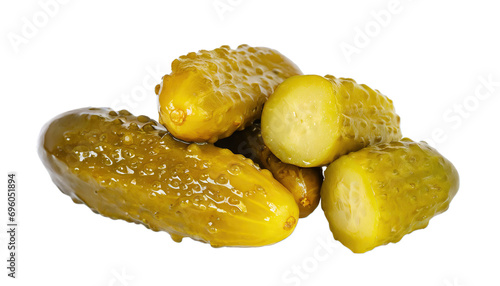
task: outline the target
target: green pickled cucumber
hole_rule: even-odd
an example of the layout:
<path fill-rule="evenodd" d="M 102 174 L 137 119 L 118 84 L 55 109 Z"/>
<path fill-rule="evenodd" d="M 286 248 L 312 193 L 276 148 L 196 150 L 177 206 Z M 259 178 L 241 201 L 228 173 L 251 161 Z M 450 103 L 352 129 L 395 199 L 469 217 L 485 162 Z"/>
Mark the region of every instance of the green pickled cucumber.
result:
<path fill-rule="evenodd" d="M 227 148 L 237 154 L 241 154 L 257 163 L 261 167 L 269 170 L 277 180 L 290 191 L 299 207 L 300 212 L 299 217 L 302 218 L 306 217 L 314 211 L 318 205 L 320 200 L 320 190 L 323 179 L 322 168 L 303 168 L 281 162 L 277 157 L 273 155 L 269 149 L 263 142 L 259 123 L 255 123 L 241 131 L 236 132 L 227 138 L 218 141 L 214 144 L 220 147 Z"/>
<path fill-rule="evenodd" d="M 262 134 L 264 141 L 273 153 L 283 162 L 303 167 L 312 167 L 328 164 L 340 156 L 372 144 L 392 141 L 401 139 L 400 118 L 395 112 L 392 101 L 378 91 L 374 90 L 363 84 L 357 84 L 354 80 L 345 78 L 338 78 L 328 75 L 324 77 L 314 75 L 292 76 L 280 84 L 265 104 L 262 115 Z"/>
<path fill-rule="evenodd" d="M 325 180 L 321 189 L 322 207 L 328 220 L 334 238 L 356 253 L 366 252 L 378 246 L 393 242 L 397 242 L 405 235 L 415 230 L 425 228 L 432 217 L 447 210 L 452 199 L 458 191 L 459 185 L 459 177 L 457 171 L 450 161 L 445 158 L 424 142 L 414 142 L 407 138 L 398 141 L 374 145 L 341 157 L 328 166 L 325 172 Z"/>
<path fill-rule="evenodd" d="M 109 109 L 90 108 L 71 111 L 61 115 L 49 123 L 42 132 L 39 154 L 57 187 L 76 202 L 85 204 L 96 212 L 104 216 L 142 224 L 155 231 L 167 231 L 176 242 L 185 237 L 209 243 L 213 246 L 262 246 L 278 242 L 292 233 L 298 219 L 298 208 L 292 196 L 272 175 L 268 170 L 262 170 L 250 160 L 241 155 L 236 155 L 229 151 L 209 144 L 188 144 L 175 140 L 161 125 L 145 116 L 136 117 L 125 111 L 116 112 Z"/>
<path fill-rule="evenodd" d="M 230 49 L 227 45 L 210 51 L 202 50 L 197 53 L 192 52 L 173 61 L 171 74 L 164 76 L 161 85 L 157 85 L 156 92 L 159 96 L 159 106 L 160 122 L 167 127 L 168 131 L 178 138 L 190 142 L 214 142 L 221 138 L 227 137 L 237 130 L 241 130 L 260 117 L 263 104 L 272 93 L 277 85 L 290 76 L 301 74 L 300 69 L 290 60 L 275 50 L 263 47 L 250 47 L 246 45 L 242 45 L 235 49 Z"/>

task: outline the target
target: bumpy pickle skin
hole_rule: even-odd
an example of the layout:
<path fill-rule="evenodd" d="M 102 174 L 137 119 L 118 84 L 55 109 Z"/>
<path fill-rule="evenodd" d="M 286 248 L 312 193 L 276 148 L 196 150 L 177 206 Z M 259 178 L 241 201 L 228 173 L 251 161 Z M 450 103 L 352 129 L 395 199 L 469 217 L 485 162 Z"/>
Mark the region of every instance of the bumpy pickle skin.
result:
<path fill-rule="evenodd" d="M 164 76 L 161 84 L 156 88 L 156 92 L 159 96 L 159 108 L 160 122 L 167 127 L 168 131 L 178 138 L 190 142 L 206 142 L 213 143 L 219 139 L 227 137 L 237 130 L 242 130 L 256 119 L 260 118 L 263 104 L 272 93 L 277 85 L 290 76 L 301 74 L 300 69 L 290 60 L 275 50 L 262 47 L 250 47 L 246 45 L 242 45 L 235 49 L 230 49 L 227 45 L 210 51 L 202 50 L 197 53 L 192 52 L 173 61 L 171 74 Z"/>
<path fill-rule="evenodd" d="M 51 121 L 42 131 L 39 154 L 57 187 L 76 202 L 85 204 L 94 211 L 104 216 L 142 224 L 155 231 L 167 231 L 175 241 L 181 241 L 184 236 L 216 246 L 262 246 L 272 244 L 282 240 L 292 233 L 298 219 L 298 208 L 291 194 L 265 170 L 261 170 L 250 160 L 224 149 L 210 145 L 188 144 L 175 140 L 161 125 L 145 116 L 136 117 L 125 111 L 116 112 L 105 108 L 84 108 L 63 114 Z"/>
<path fill-rule="evenodd" d="M 401 139 L 400 118 L 395 112 L 392 101 L 378 91 L 347 78 L 338 78 L 328 75 L 324 77 L 314 75 L 292 76 L 280 84 L 265 104 L 262 115 L 262 134 L 264 141 L 273 153 L 283 162 L 303 167 L 313 167 L 328 164 L 342 155 L 355 151 L 372 144 L 392 141 Z"/>
<path fill-rule="evenodd" d="M 373 145 L 341 157 L 328 166 L 325 172 L 325 180 L 321 189 L 322 207 L 328 220 L 334 238 L 356 253 L 363 253 L 381 245 L 398 242 L 405 235 L 415 230 L 425 228 L 432 217 L 447 210 L 452 199 L 457 193 L 459 186 L 459 176 L 453 164 L 424 142 L 414 142 L 406 137 L 400 141 Z"/>
<path fill-rule="evenodd" d="M 299 207 L 299 217 L 304 218 L 313 212 L 319 204 L 320 198 L 320 191 L 323 180 L 322 168 L 303 168 L 281 162 L 277 157 L 273 155 L 262 139 L 260 125 L 259 123 L 254 123 L 242 131 L 235 132 L 234 134 L 227 138 L 217 141 L 215 145 L 223 148 L 227 148 L 236 154 L 241 154 L 257 163 L 262 168 L 268 169 L 278 181 L 290 191 Z"/>

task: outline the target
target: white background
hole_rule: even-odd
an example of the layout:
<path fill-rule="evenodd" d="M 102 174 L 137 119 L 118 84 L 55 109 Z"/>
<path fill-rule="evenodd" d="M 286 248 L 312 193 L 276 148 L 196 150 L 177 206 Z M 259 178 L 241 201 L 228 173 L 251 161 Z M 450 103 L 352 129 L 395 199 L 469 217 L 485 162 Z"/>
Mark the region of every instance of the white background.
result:
<path fill-rule="evenodd" d="M 0 285 L 7 285 L 220 285 L 500 285 L 499 185 L 500 61 L 500 6 L 494 1 L 367 0 L 363 1 L 261 1 L 239 0 L 173 1 L 62 1 L 47 9 L 39 5 L 50 0 L 31 1 L 3 1 L 0 5 L 0 70 L 1 118 L 0 189 L 6 193 L 7 171 L 17 171 L 19 190 L 19 264 L 17 281 L 6 277 L 7 237 L 3 225 L 0 235 Z M 165 232 L 156 233 L 140 226 L 95 215 L 85 206 L 75 204 L 54 186 L 36 154 L 40 128 L 51 118 L 64 111 L 87 106 L 125 107 L 134 113 L 157 118 L 156 99 L 153 89 L 163 74 L 169 73 L 171 61 L 183 54 L 201 49 L 213 49 L 225 43 L 234 47 L 242 43 L 275 48 L 294 61 L 304 73 L 350 77 L 381 91 L 392 99 L 401 118 L 403 134 L 415 140 L 427 139 L 455 164 L 461 176 L 461 186 L 448 211 L 431 220 L 429 226 L 404 237 L 400 243 L 380 247 L 361 255 L 355 255 L 333 239 L 320 207 L 309 217 L 300 221 L 294 233 L 279 244 L 258 248 L 215 248 L 187 239 L 178 245 Z M 0 221 L 6 222 L 6 196 L 0 194 Z M 484 85 L 488 78 L 497 84 Z"/>

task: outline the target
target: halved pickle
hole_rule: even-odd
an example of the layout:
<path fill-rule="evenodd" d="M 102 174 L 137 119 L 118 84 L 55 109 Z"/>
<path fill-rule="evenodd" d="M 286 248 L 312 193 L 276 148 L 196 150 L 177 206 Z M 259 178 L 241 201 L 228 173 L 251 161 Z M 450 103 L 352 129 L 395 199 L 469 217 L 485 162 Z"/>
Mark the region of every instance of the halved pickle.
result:
<path fill-rule="evenodd" d="M 397 242 L 405 235 L 415 230 L 425 228 L 432 217 L 447 210 L 452 199 L 458 191 L 459 183 L 459 176 L 453 164 L 424 142 L 414 142 L 406 137 L 400 141 L 373 145 L 341 157 L 328 166 L 325 172 L 325 180 L 321 189 L 322 207 L 329 222 L 334 238 L 356 253 L 366 252 L 378 246 L 393 242 Z"/>
<path fill-rule="evenodd" d="M 401 139 L 401 133 L 399 125 L 400 119 L 395 112 L 392 101 L 385 96 L 363 84 L 357 84 L 353 79 L 337 78 L 328 75 L 324 77 L 314 75 L 292 76 L 281 84 L 265 103 L 262 115 L 262 135 L 265 143 L 276 156 L 283 162 L 303 167 L 313 167 L 328 164 L 342 155 L 355 151 L 372 144 L 397 140 Z"/>

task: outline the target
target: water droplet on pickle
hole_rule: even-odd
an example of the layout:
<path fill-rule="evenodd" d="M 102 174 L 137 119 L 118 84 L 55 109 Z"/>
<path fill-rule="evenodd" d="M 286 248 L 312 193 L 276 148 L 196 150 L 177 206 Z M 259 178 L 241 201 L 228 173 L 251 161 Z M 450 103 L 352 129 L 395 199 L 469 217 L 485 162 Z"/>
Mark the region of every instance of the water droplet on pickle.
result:
<path fill-rule="evenodd" d="M 228 182 L 228 180 L 226 176 L 224 175 L 220 175 L 216 180 L 217 183 L 223 185 L 227 184 Z"/>
<path fill-rule="evenodd" d="M 235 164 L 231 165 L 229 169 L 229 173 L 233 175 L 237 175 L 241 173 L 241 169 L 239 165 Z"/>
<path fill-rule="evenodd" d="M 285 222 L 283 228 L 285 230 L 289 230 L 293 228 L 294 227 L 296 223 L 296 219 L 292 216 L 290 216 Z"/>
<path fill-rule="evenodd" d="M 229 204 L 233 205 L 237 205 L 241 202 L 239 200 L 233 197 L 229 197 L 228 202 Z"/>
<path fill-rule="evenodd" d="M 103 157 L 103 164 L 107 166 L 109 166 L 113 165 L 113 160 L 110 159 L 107 155 L 103 155 L 104 159 Z"/>
<path fill-rule="evenodd" d="M 205 160 L 203 162 L 202 160 L 201 167 L 202 169 L 206 169 L 210 167 L 211 165 L 211 163 L 209 161 Z"/>
<path fill-rule="evenodd" d="M 263 195 L 266 196 L 267 194 L 265 190 L 262 186 L 258 185 L 255 186 L 255 190 L 258 194 L 259 193 Z"/>

